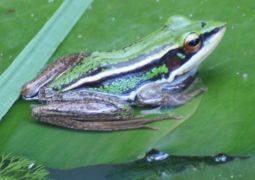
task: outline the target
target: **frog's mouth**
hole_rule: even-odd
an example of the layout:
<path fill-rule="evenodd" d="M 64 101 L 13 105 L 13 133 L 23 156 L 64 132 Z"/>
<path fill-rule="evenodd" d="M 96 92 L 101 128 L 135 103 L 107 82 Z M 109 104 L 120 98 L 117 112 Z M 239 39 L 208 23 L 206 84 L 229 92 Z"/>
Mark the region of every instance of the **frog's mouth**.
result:
<path fill-rule="evenodd" d="M 226 30 L 226 27 L 224 26 L 220 26 L 222 27 L 218 27 L 211 31 L 211 32 L 203 34 L 203 44 L 199 51 L 197 52 L 188 59 L 184 64 L 177 69 L 172 72 L 169 77 L 168 79 L 171 83 L 177 77 L 184 76 L 182 75 L 188 74 L 195 69 L 197 69 L 200 64 L 207 56 L 213 52 L 213 51 L 217 46 L 221 40 Z"/>

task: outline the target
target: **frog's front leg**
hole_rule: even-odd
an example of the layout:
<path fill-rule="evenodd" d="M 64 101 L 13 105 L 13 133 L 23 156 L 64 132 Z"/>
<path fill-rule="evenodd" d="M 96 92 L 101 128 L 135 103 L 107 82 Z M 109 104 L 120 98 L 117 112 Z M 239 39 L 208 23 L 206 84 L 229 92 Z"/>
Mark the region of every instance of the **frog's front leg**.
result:
<path fill-rule="evenodd" d="M 33 108 L 32 112 L 33 116 L 40 121 L 48 123 L 55 125 L 74 129 L 94 131 L 108 131 L 128 129 L 145 128 L 153 128 L 146 124 L 148 123 L 164 119 L 169 119 L 173 118 L 178 119 L 179 117 L 172 115 L 164 115 L 157 117 L 150 118 L 142 117 L 135 117 L 134 114 L 133 109 L 128 103 L 117 98 L 105 95 L 96 94 L 84 92 L 68 92 L 67 96 L 65 95 L 59 96 L 57 101 L 48 103 L 48 104 L 38 106 Z"/>
<path fill-rule="evenodd" d="M 143 106 L 151 106 L 158 107 L 156 106 L 165 107 L 173 107 L 182 105 L 193 98 L 194 97 L 206 91 L 207 91 L 207 87 L 205 86 L 200 78 L 196 78 L 190 77 L 190 78 L 179 84 L 172 85 L 167 83 L 162 83 L 154 84 L 150 85 L 143 89 L 139 92 L 136 98 L 137 100 L 137 104 Z"/>

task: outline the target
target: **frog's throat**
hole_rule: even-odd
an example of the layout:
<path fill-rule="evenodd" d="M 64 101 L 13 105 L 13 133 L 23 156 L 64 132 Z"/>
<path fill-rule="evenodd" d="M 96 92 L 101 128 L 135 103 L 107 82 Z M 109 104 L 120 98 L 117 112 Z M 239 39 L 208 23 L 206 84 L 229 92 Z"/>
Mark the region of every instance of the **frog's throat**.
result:
<path fill-rule="evenodd" d="M 172 82 L 175 78 L 176 77 L 184 74 L 188 72 L 195 67 L 198 67 L 203 60 L 215 49 L 221 40 L 226 30 L 226 27 L 224 26 L 222 27 L 220 27 L 217 33 L 213 34 L 212 36 L 205 40 L 203 47 L 184 64 L 182 66 L 171 73 L 168 79 L 169 82 Z"/>

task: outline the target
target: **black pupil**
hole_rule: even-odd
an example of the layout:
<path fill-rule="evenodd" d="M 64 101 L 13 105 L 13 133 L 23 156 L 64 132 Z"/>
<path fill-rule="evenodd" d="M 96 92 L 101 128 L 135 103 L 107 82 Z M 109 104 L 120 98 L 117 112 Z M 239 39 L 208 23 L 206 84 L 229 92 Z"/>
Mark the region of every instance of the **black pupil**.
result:
<path fill-rule="evenodd" d="M 190 41 L 189 41 L 188 45 L 189 43 L 189 46 L 194 47 L 198 45 L 200 41 L 199 38 L 195 38 L 197 39 L 194 39 Z"/>

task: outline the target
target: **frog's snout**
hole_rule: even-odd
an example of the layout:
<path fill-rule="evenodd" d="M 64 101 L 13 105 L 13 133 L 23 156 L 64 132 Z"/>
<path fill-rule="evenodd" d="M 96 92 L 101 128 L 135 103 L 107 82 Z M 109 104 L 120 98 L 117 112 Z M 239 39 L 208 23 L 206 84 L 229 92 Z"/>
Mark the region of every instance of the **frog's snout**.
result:
<path fill-rule="evenodd" d="M 22 87 L 21 94 L 22 98 L 26 100 L 31 100 L 36 99 L 36 98 L 38 94 L 38 90 L 37 92 L 31 84 L 26 84 Z"/>

